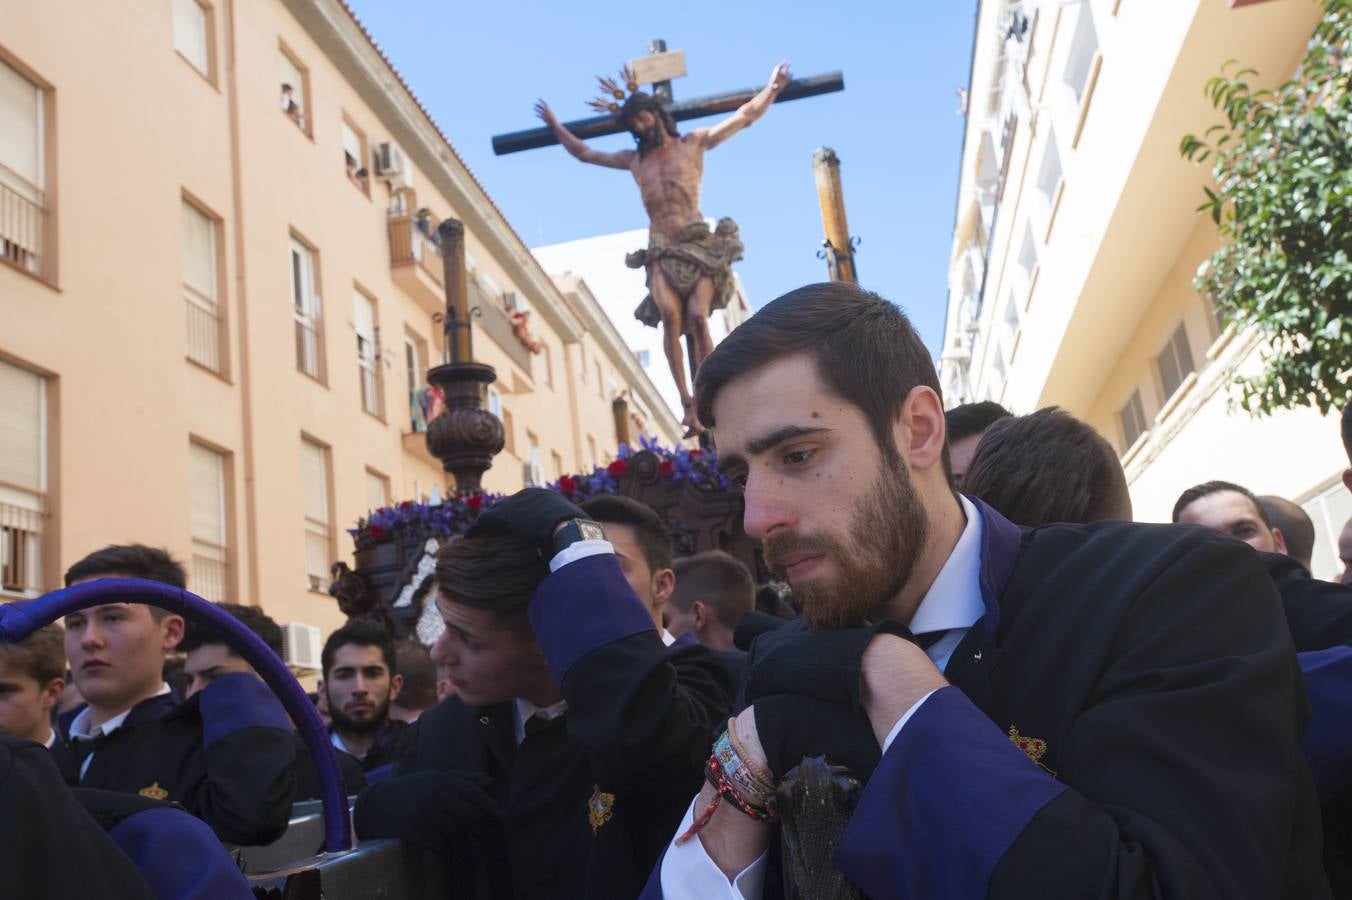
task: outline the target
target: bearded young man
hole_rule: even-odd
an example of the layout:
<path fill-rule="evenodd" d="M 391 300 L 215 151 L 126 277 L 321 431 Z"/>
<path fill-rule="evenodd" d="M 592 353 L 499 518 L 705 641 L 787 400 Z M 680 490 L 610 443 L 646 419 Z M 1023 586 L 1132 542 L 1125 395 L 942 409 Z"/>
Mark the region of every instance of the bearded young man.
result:
<path fill-rule="evenodd" d="M 353 619 L 330 635 L 321 653 L 323 692 L 327 699 L 330 718 L 330 740 L 335 748 L 355 758 L 370 780 L 389 773 L 387 767 L 402 757 L 408 741 L 408 723 L 391 716 L 391 703 L 398 698 L 403 682 L 396 669 L 397 659 L 394 638 L 382 624 L 368 619 Z"/>
<path fill-rule="evenodd" d="M 767 561 L 791 582 L 806 621 L 761 637 L 753 649 L 745 708 L 730 731 L 742 753 L 706 783 L 649 883 L 649 895 L 708 898 L 777 896 L 765 854 L 777 833 L 765 810 L 775 782 L 806 756 L 824 755 L 851 768 L 867 784 L 831 860 L 834 867 L 871 897 L 1328 897 L 1319 856 L 1319 811 L 1299 742 L 1307 703 L 1279 600 L 1256 555 L 1229 539 L 1200 529 L 1111 523 L 1048 526 L 1026 531 L 951 488 L 938 380 L 928 353 L 899 308 L 851 284 L 806 286 L 772 302 L 734 332 L 702 365 L 697 382 L 701 419 L 716 430 L 720 464 L 745 491 L 745 531 L 763 540 Z"/>

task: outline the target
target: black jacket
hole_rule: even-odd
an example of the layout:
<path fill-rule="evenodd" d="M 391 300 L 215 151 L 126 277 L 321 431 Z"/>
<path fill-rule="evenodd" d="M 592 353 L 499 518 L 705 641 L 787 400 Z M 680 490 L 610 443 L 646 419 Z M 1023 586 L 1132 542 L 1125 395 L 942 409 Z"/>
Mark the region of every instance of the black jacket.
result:
<path fill-rule="evenodd" d="M 236 673 L 215 680 L 197 694 L 179 704 L 173 694 L 150 698 L 134 707 L 120 728 L 92 742 L 70 741 L 69 728 L 78 710 L 61 717 L 62 745 L 52 748 L 68 784 L 136 794 L 177 803 L 212 827 L 223 842 L 257 846 L 275 841 L 286 829 L 295 793 L 295 740 L 283 708 L 263 682 L 252 674 Z M 93 757 L 83 777 L 79 771 L 92 743 Z"/>
<path fill-rule="evenodd" d="M 487 892 L 496 897 L 532 898 L 635 897 L 700 785 L 714 731 L 722 727 L 730 711 L 732 688 L 722 667 L 702 646 L 664 647 L 642 605 L 629 587 L 612 554 L 578 560 L 546 578 L 531 602 L 530 619 L 568 705 L 566 715 L 516 745 L 513 702 L 475 709 L 452 697 L 422 715 L 412 729 L 409 751 L 396 765 L 396 776 L 429 769 L 488 775 L 492 794 L 505 808 L 508 820 L 504 842 L 494 850 L 505 854 L 510 882 Z M 370 786 L 358 799 L 356 817 L 360 836 L 377 837 L 362 831 L 363 807 L 380 805 L 387 782 Z M 483 885 L 468 885 L 456 874 L 456 889 L 484 894 Z"/>
<path fill-rule="evenodd" d="M 1312 578 L 1308 570 L 1296 560 L 1282 554 L 1260 553 L 1260 557 L 1277 587 L 1281 597 L 1292 639 L 1297 652 L 1321 650 L 1336 646 L 1352 646 L 1352 587 Z"/>

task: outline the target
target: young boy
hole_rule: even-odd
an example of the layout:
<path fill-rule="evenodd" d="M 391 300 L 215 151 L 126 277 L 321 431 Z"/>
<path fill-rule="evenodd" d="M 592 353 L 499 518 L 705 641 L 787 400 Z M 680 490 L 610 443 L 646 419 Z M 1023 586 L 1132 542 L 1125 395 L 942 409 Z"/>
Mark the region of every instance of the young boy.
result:
<path fill-rule="evenodd" d="M 0 732 L 41 744 L 50 749 L 56 744 L 58 737 L 52 726 L 52 717 L 64 691 L 65 658 L 61 626 L 53 624 L 40 629 L 18 645 L 0 642 Z"/>

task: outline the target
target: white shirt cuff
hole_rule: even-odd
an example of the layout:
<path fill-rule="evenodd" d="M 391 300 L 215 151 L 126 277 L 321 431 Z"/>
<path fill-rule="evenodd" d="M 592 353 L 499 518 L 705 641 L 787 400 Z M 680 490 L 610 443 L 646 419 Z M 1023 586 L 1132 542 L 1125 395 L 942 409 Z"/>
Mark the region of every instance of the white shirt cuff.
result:
<path fill-rule="evenodd" d="M 600 539 L 577 541 L 566 547 L 550 560 L 550 570 L 552 574 L 564 566 L 583 558 L 599 554 L 614 553 L 613 545 L 608 541 Z"/>
<path fill-rule="evenodd" d="M 660 882 L 663 900 L 759 900 L 763 892 L 765 872 L 768 850 L 730 881 L 707 854 L 698 835 L 680 846 L 672 840 L 661 862 Z M 691 825 L 694 819 L 696 798 L 687 811 L 676 833 L 683 834 Z"/>
<path fill-rule="evenodd" d="M 917 701 L 902 715 L 889 732 L 882 743 L 881 747 L 881 751 L 884 755 L 892 743 L 908 720 L 915 712 L 937 689 L 927 693 Z"/>

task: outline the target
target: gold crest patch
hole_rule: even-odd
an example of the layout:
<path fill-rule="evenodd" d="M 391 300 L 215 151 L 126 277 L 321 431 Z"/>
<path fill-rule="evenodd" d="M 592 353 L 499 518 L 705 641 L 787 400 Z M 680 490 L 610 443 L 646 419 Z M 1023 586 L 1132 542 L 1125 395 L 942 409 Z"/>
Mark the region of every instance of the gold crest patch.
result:
<path fill-rule="evenodd" d="M 139 790 L 138 794 L 149 799 L 160 801 L 166 800 L 169 794 L 167 790 L 159 786 L 157 782 L 153 782 L 151 786 L 146 787 Z"/>
<path fill-rule="evenodd" d="M 594 834 L 604 825 L 610 821 L 613 815 L 613 807 L 616 799 L 613 794 L 600 791 L 599 786 L 594 786 L 594 792 L 588 802 L 588 820 Z"/>
<path fill-rule="evenodd" d="M 1025 736 L 1021 734 L 1016 726 L 1011 725 L 1008 732 L 1008 736 L 1011 742 L 1033 762 L 1054 776 L 1056 773 L 1043 764 L 1042 759 L 1048 748 L 1045 740 Z"/>

